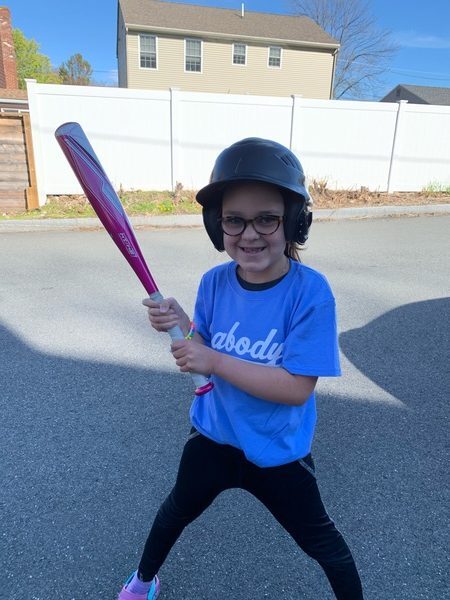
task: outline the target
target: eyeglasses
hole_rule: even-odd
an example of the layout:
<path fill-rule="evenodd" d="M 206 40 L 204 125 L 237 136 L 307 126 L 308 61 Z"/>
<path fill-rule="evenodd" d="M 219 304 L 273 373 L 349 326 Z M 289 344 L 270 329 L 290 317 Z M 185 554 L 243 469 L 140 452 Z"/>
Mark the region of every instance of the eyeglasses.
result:
<path fill-rule="evenodd" d="M 223 233 L 230 236 L 237 236 L 242 234 L 250 223 L 252 225 L 254 230 L 261 235 L 269 235 L 275 233 L 283 220 L 283 216 L 271 215 L 260 215 L 252 219 L 245 219 L 241 217 L 231 216 L 218 219 Z"/>

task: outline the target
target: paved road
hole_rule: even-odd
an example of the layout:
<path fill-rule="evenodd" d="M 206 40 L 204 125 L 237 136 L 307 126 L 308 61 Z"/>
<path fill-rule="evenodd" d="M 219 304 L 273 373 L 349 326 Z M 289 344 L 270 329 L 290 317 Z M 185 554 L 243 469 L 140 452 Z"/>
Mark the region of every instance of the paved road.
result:
<path fill-rule="evenodd" d="M 104 231 L 86 232 L 4 233 L 0 236 L 0 277 L 1 477 L 0 598 L 7 600 L 80 600 L 86 598 L 113 600 L 121 581 L 135 565 L 155 511 L 171 487 L 186 433 L 191 389 L 189 378 L 176 372 L 164 337 L 150 331 L 141 305 L 142 289 Z M 352 546 L 369 600 L 437 600 L 446 597 L 445 513 L 448 502 L 448 454 L 444 448 L 448 430 L 448 349 L 449 330 L 448 247 L 449 216 L 315 223 L 304 261 L 329 276 L 339 305 L 343 378 L 319 382 L 319 421 L 314 452 L 323 496 L 332 516 Z M 183 534 L 161 572 L 164 600 L 258 600 L 264 598 L 326 600 L 332 597 L 320 570 L 300 551 L 256 501 L 238 490 L 226 493 Z M 177 296 L 191 310 L 199 273 L 225 257 L 214 252 L 201 229 L 137 232 L 163 292 Z"/>

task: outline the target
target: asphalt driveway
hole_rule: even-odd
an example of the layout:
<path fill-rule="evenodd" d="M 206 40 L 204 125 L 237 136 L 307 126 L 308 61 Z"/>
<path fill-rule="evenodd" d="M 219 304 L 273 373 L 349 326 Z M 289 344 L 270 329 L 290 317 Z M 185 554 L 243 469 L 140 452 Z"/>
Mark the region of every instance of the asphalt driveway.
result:
<path fill-rule="evenodd" d="M 175 370 L 166 337 L 152 332 L 140 302 L 146 294 L 104 231 L 6 233 L 0 234 L 0 370 L 1 386 L 0 489 L 1 523 L 0 552 L 1 598 L 8 600 L 79 600 L 89 598 L 114 599 L 122 581 L 135 566 L 153 516 L 174 482 L 178 459 L 189 428 L 188 412 L 192 391 L 190 379 Z M 315 223 L 303 261 L 327 274 L 338 302 L 343 378 L 319 381 L 319 420 L 314 451 L 322 494 L 332 517 L 346 536 L 360 568 L 367 600 L 435 600 L 448 597 L 448 538 L 445 525 L 448 506 L 448 353 L 450 310 L 448 275 L 450 217 L 421 217 Z M 162 600 L 258 600 L 264 598 L 323 600 L 332 598 L 325 577 L 253 498 L 238 490 L 226 493 L 182 535 L 161 571 Z M 174 295 L 191 311 L 200 274 L 226 257 L 215 252 L 201 229 L 139 231 L 137 235 L 163 293 Z"/>

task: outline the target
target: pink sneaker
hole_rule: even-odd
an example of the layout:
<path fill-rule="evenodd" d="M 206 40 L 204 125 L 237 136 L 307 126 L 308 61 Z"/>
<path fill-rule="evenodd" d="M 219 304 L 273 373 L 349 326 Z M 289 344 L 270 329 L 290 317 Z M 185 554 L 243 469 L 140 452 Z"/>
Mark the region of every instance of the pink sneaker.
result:
<path fill-rule="evenodd" d="M 135 572 L 133 572 L 127 580 L 124 585 L 119 595 L 117 600 L 155 600 L 158 598 L 160 590 L 160 584 L 159 580 L 157 576 L 155 576 L 152 582 L 151 586 L 149 590 L 146 594 L 139 594 L 133 593 L 127 590 L 127 586 L 134 577 Z"/>

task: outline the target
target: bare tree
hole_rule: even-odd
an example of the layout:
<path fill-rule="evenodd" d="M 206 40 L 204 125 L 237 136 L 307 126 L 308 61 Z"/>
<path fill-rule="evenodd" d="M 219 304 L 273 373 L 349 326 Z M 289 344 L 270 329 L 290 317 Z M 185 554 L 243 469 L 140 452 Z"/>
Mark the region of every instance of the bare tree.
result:
<path fill-rule="evenodd" d="M 65 63 L 62 63 L 59 69 L 59 75 L 63 84 L 76 85 L 82 85 L 86 86 L 90 84 L 92 73 L 92 68 L 88 61 L 83 58 L 81 54 L 77 53 L 69 58 Z"/>
<path fill-rule="evenodd" d="M 371 13 L 369 3 L 364 0 L 290 0 L 294 13 L 308 16 L 341 44 L 337 57 L 334 84 L 334 98 L 360 98 L 369 94 L 372 95 L 381 81 L 381 76 L 388 70 L 390 61 L 398 48 L 393 42 L 389 31 L 380 29 Z"/>

